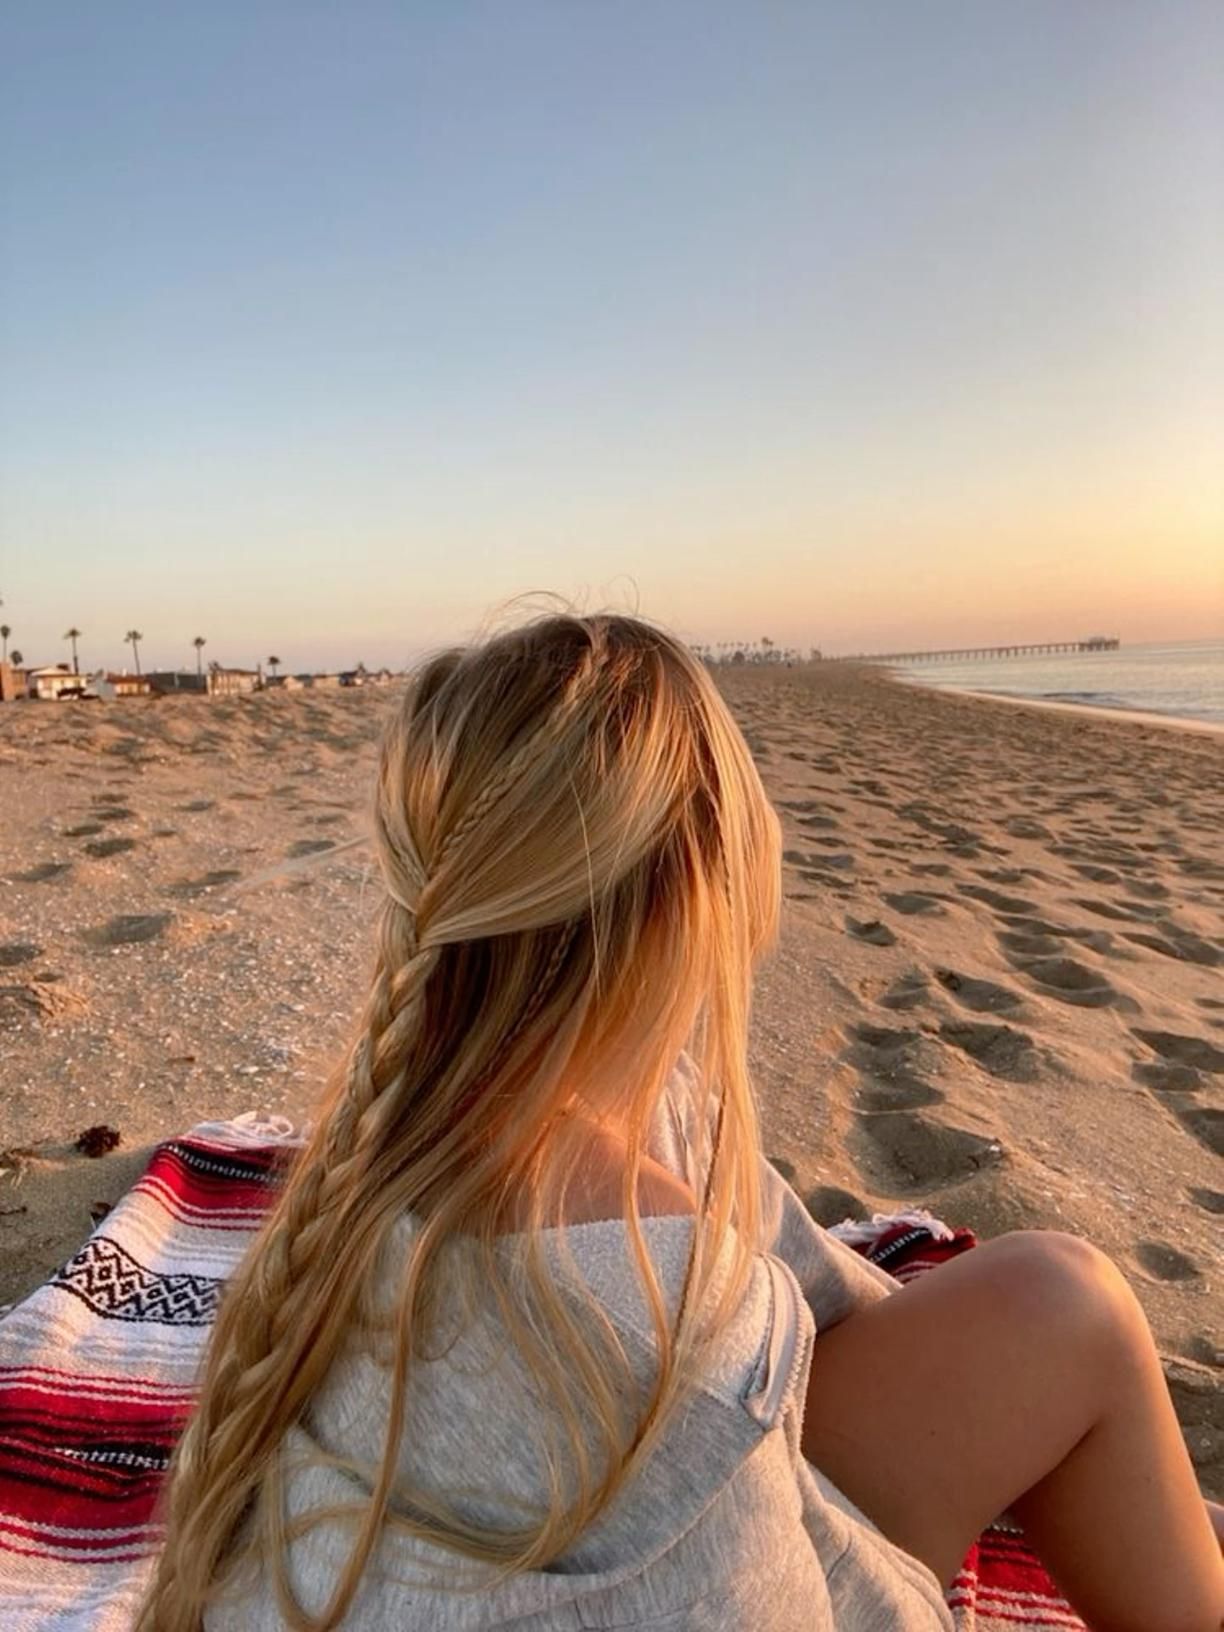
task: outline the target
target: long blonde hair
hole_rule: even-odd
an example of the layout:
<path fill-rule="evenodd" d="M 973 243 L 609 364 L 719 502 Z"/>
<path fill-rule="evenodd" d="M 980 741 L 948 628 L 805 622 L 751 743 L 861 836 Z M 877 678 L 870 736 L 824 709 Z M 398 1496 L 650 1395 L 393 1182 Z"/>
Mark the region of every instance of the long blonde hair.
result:
<path fill-rule="evenodd" d="M 142 1632 L 199 1632 L 205 1609 L 246 1562 L 270 1568 L 288 1626 L 325 1632 L 341 1624 L 384 1527 L 509 1571 L 546 1566 L 601 1512 L 655 1443 L 709 1327 L 708 1294 L 717 1281 L 723 1313 L 742 1284 L 759 1229 L 758 1134 L 746 1056 L 752 964 L 777 935 L 781 834 L 746 745 L 705 667 L 670 633 L 629 615 L 553 613 L 432 658 L 417 671 L 383 735 L 372 818 L 385 889 L 371 990 L 308 1144 L 222 1301 L 196 1409 L 175 1455 L 165 1505 L 166 1541 L 137 1623 Z M 550 1504 L 513 1531 L 482 1529 L 406 1480 L 399 1467 L 407 1378 L 427 1339 L 431 1300 L 462 1266 L 499 1307 L 559 1425 Z M 392 1401 L 381 1465 L 354 1469 L 370 1493 L 355 1513 L 353 1550 L 324 1611 L 310 1616 L 293 1597 L 285 1557 L 290 1534 L 278 1451 L 340 1353 L 371 1321 L 368 1293 L 394 1226 L 407 1216 L 419 1224 L 396 1278 L 389 1355 Z M 657 1334 L 657 1379 L 641 1417 L 625 1421 L 624 1355 L 555 1286 L 540 1232 L 561 1222 L 580 1151 L 572 1109 L 576 1090 L 626 1133 L 623 1215 Z M 639 1225 L 639 1183 L 647 1129 L 682 1048 L 696 1063 L 693 1115 L 704 1176 L 684 1297 L 670 1318 Z"/>

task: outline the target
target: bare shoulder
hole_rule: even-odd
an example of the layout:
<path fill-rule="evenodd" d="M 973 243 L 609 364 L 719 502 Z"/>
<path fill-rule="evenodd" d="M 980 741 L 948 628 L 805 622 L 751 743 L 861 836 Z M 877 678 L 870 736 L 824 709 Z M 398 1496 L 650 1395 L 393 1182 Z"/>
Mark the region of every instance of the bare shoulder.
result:
<path fill-rule="evenodd" d="M 696 1210 L 696 1198 L 690 1186 L 679 1177 L 650 1158 L 643 1162 L 638 1184 L 638 1201 L 640 1213 L 644 1216 L 656 1216 L 672 1214 L 694 1214 Z"/>
<path fill-rule="evenodd" d="M 623 1216 L 624 1150 L 619 1143 L 602 1135 L 593 1140 L 588 1153 L 575 1174 L 567 1200 L 566 1215 L 570 1223 L 594 1222 Z M 639 1214 L 644 1217 L 695 1214 L 697 1197 L 685 1182 L 653 1158 L 645 1157 L 639 1172 L 637 1190 Z"/>

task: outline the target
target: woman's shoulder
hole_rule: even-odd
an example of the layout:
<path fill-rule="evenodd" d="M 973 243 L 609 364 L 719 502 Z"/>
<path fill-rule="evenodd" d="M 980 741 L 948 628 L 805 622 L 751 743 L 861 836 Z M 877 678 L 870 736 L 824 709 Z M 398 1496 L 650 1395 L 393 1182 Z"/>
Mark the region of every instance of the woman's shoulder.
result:
<path fill-rule="evenodd" d="M 580 1224 L 624 1217 L 625 1152 L 623 1143 L 603 1130 L 593 1129 L 590 1141 L 567 1191 L 564 1213 L 566 1223 Z M 650 1154 L 642 1157 L 636 1181 L 637 1207 L 640 1217 L 677 1216 L 692 1218 L 696 1211 L 696 1196 L 684 1176 Z"/>

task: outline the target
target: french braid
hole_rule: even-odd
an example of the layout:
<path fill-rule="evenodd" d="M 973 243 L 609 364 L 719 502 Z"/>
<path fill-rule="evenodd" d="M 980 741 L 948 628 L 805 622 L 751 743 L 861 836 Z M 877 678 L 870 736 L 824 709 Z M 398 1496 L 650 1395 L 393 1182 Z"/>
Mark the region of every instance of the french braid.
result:
<path fill-rule="evenodd" d="M 485 821 L 508 790 L 535 762 L 553 752 L 560 732 L 579 707 L 594 678 L 594 666 L 588 660 L 571 679 L 553 714 L 545 727 L 533 731 L 489 780 L 460 819 L 443 839 L 433 858 L 432 874 L 439 874 L 450 859 Z"/>

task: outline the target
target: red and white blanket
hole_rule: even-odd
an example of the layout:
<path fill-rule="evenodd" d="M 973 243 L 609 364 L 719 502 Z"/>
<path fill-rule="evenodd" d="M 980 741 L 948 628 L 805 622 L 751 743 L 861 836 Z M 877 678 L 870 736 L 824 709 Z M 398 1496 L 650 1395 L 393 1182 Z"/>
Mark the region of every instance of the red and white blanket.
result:
<path fill-rule="evenodd" d="M 143 1177 L 104 1219 L 80 1251 L 34 1294 L 0 1318 L 0 1624 L 6 1632 L 127 1632 L 159 1537 L 153 1509 L 173 1445 L 191 1406 L 199 1367 L 221 1291 L 265 1213 L 296 1140 L 288 1123 L 247 1118 L 203 1125 L 157 1149 Z M 988 1530 L 972 1550 L 948 1595 L 958 1632 L 1014 1632 L 1015 1627 L 1083 1629 L 1017 1531 L 999 1526 Z M 920 1215 L 901 1215 L 845 1232 L 851 1244 L 903 1281 L 974 1245 L 973 1235 Z"/>

